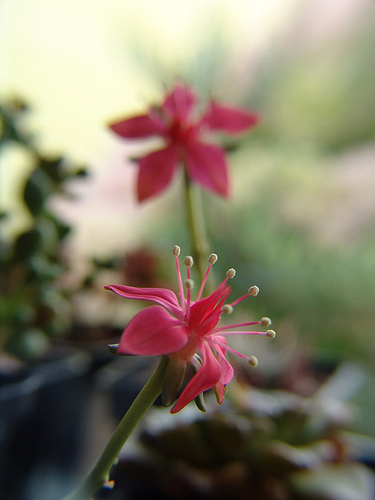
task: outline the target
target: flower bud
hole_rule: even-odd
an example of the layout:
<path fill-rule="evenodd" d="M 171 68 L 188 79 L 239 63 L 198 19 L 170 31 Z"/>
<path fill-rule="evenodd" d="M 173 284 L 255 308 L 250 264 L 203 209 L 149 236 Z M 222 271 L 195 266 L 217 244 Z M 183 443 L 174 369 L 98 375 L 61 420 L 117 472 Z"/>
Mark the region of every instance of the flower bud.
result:
<path fill-rule="evenodd" d="M 166 407 L 171 405 L 177 398 L 179 392 L 183 382 L 185 374 L 186 366 L 186 362 L 178 358 L 173 357 L 169 357 L 167 367 L 163 378 L 162 387 L 162 404 Z"/>

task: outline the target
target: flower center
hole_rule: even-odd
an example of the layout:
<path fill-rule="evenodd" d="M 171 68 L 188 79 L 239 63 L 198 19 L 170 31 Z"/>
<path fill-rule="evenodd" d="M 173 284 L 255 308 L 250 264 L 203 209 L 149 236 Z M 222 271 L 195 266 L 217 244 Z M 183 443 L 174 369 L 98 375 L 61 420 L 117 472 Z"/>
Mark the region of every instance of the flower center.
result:
<path fill-rule="evenodd" d="M 198 134 L 198 128 L 196 124 L 183 123 L 178 120 L 174 120 L 169 127 L 166 134 L 170 142 L 174 144 L 183 145 L 190 141 L 194 140 Z"/>

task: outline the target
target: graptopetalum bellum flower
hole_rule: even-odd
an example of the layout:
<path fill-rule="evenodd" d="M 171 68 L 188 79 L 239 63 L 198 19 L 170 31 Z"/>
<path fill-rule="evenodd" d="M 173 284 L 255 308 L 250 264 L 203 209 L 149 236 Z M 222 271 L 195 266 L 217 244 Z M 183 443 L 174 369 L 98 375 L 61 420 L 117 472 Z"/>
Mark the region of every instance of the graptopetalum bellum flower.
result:
<path fill-rule="evenodd" d="M 205 141 L 206 133 L 218 131 L 233 134 L 241 133 L 255 126 L 259 119 L 255 113 L 211 101 L 202 116 L 197 116 L 197 98 L 192 89 L 178 82 L 166 96 L 160 107 L 150 107 L 147 114 L 136 116 L 111 124 L 111 129 L 120 136 L 126 139 L 141 139 L 158 136 L 164 140 L 165 146 L 139 159 L 139 169 L 137 183 L 137 195 L 140 202 L 158 194 L 167 188 L 173 177 L 179 162 L 183 165 L 189 178 L 198 183 L 204 188 L 225 197 L 229 195 L 228 169 L 224 150 L 216 145 Z"/>
<path fill-rule="evenodd" d="M 118 285 L 112 285 L 104 287 L 126 298 L 145 300 L 157 303 L 142 310 L 134 316 L 122 334 L 117 349 L 117 354 L 150 355 L 167 355 L 169 359 L 168 367 L 164 377 L 162 398 L 164 406 L 169 406 L 178 398 L 170 413 L 177 413 L 195 398 L 199 408 L 204 410 L 204 403 L 198 399 L 203 392 L 214 387 L 218 404 L 222 404 L 225 387 L 233 377 L 234 369 L 225 357 L 228 351 L 248 360 L 250 365 L 256 366 L 257 360 L 254 356 L 248 357 L 229 347 L 225 337 L 236 334 L 241 335 L 265 335 L 272 338 L 276 335 L 273 330 L 261 331 L 249 331 L 248 327 L 253 325 L 270 326 L 271 320 L 265 317 L 258 321 L 232 324 L 225 326 L 217 326 L 221 315 L 231 312 L 234 306 L 247 297 L 257 295 L 259 289 L 255 285 L 249 288 L 248 293 L 229 304 L 224 303 L 232 290 L 226 282 L 235 275 L 235 269 L 228 269 L 225 278 L 215 291 L 206 297 L 201 297 L 212 265 L 217 261 L 217 254 L 210 254 L 208 268 L 194 302 L 191 297 L 192 282 L 190 268 L 194 262 L 191 256 L 185 257 L 185 263 L 187 267 L 187 279 L 183 284 L 178 257 L 181 249 L 176 245 L 173 250 L 176 260 L 179 288 L 179 300 L 172 290 L 161 288 L 141 288 Z M 179 395 L 187 365 L 192 366 L 195 373 Z"/>

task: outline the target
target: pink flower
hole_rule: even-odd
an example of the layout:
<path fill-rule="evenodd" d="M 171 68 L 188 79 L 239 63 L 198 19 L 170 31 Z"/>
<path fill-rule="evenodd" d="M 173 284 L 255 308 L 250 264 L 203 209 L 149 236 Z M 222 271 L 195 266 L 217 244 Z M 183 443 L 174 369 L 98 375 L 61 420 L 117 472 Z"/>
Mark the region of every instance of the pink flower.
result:
<path fill-rule="evenodd" d="M 204 188 L 225 197 L 229 195 L 228 169 L 224 150 L 216 145 L 204 141 L 205 132 L 220 131 L 230 134 L 238 134 L 256 125 L 259 119 L 256 114 L 240 109 L 211 102 L 201 117 L 196 118 L 196 97 L 192 89 L 182 84 L 176 84 L 172 91 L 167 94 L 160 108 L 151 107 L 147 114 L 137 116 L 114 123 L 110 126 L 115 133 L 126 139 L 142 139 L 154 136 L 159 136 L 166 142 L 164 147 L 139 159 L 139 170 L 137 184 L 137 195 L 140 202 L 158 194 L 167 188 L 173 177 L 180 161 L 183 165 L 190 179 L 200 184 Z"/>
<path fill-rule="evenodd" d="M 233 377 L 233 368 L 226 358 L 227 350 L 245 359 L 254 366 L 258 363 L 254 356 L 248 357 L 229 347 L 225 337 L 236 334 L 243 335 L 265 335 L 273 338 L 276 334 L 272 329 L 265 332 L 249 331 L 248 326 L 255 325 L 268 326 L 272 322 L 267 318 L 263 318 L 259 321 L 232 324 L 225 326 L 217 326 L 221 315 L 232 311 L 232 307 L 247 297 L 256 295 L 259 290 L 256 286 L 250 287 L 247 294 L 229 304 L 224 304 L 232 289 L 226 282 L 235 275 L 235 269 L 228 269 L 225 278 L 215 291 L 206 297 L 201 297 L 212 265 L 218 260 L 215 254 L 210 255 L 208 268 L 195 300 L 191 298 L 192 281 L 190 275 L 192 257 L 185 257 L 187 268 L 187 278 L 184 285 L 181 274 L 178 257 L 180 250 L 178 246 L 174 248 L 179 286 L 179 300 L 172 290 L 161 288 L 141 288 L 117 285 L 104 287 L 126 298 L 151 301 L 155 303 L 136 314 L 123 332 L 117 350 L 118 354 L 149 355 L 168 355 L 172 373 L 166 385 L 173 384 L 172 390 L 166 386 L 166 407 L 174 402 L 182 385 L 186 365 L 191 365 L 196 372 L 181 393 L 170 413 L 176 413 L 208 389 L 215 388 L 218 405 L 222 403 L 225 387 Z"/>

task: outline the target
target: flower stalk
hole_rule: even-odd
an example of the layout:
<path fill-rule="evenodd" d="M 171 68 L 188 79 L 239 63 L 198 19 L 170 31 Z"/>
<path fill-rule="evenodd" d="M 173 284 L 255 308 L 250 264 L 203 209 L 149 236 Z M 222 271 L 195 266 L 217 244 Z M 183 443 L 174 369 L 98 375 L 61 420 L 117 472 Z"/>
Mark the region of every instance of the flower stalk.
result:
<path fill-rule="evenodd" d="M 105 485 L 110 488 L 114 486 L 109 479 L 110 469 L 116 461 L 119 454 L 123 446 L 134 430 L 142 418 L 150 408 L 156 399 L 161 394 L 163 378 L 168 364 L 168 358 L 163 355 L 156 370 L 142 389 L 122 419 L 111 438 L 94 468 L 83 483 L 73 492 L 66 496 L 63 500 L 87 500 L 96 492 Z"/>
<path fill-rule="evenodd" d="M 204 277 L 206 256 L 209 248 L 209 246 L 206 235 L 205 220 L 204 222 L 201 194 L 195 187 L 190 180 L 185 169 L 184 176 L 184 183 L 186 204 L 187 224 L 190 235 L 192 252 L 197 272 L 199 276 L 199 280 L 202 281 Z"/>

